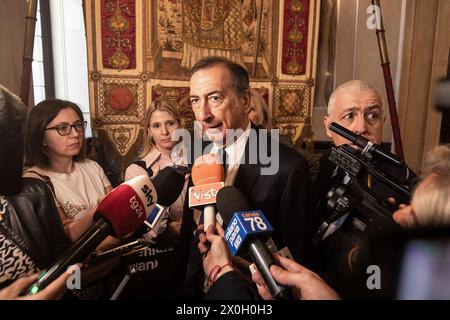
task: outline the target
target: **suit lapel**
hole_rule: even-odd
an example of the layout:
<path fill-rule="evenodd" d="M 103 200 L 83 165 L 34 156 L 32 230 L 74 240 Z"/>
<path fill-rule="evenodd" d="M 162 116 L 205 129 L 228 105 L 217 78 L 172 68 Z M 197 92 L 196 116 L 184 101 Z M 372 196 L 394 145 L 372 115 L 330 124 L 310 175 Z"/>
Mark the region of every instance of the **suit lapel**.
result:
<path fill-rule="evenodd" d="M 260 170 L 258 170 L 259 166 L 260 165 L 255 165 L 241 164 L 238 171 L 234 185 L 238 189 L 245 194 L 250 194 L 253 187 L 258 179 Z"/>
<path fill-rule="evenodd" d="M 234 185 L 237 188 L 245 194 L 250 194 L 254 186 L 260 175 L 260 171 L 261 165 L 259 157 L 259 143 L 260 145 L 259 136 L 259 128 L 252 123 L 251 128 L 258 136 L 257 143 L 257 164 L 248 164 L 250 157 L 249 139 L 247 141 L 244 154 L 246 162 L 240 165 Z M 270 144 L 267 145 L 270 147 Z"/>

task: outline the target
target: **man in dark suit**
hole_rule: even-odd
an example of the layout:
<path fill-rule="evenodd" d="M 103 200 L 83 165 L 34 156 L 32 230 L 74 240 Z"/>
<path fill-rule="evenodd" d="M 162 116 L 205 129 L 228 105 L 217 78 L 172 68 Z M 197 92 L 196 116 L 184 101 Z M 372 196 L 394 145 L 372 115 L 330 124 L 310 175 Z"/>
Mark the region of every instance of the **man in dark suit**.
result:
<path fill-rule="evenodd" d="M 214 142 L 213 150 L 222 148 L 227 152 L 228 161 L 227 184 L 232 184 L 246 195 L 255 208 L 262 210 L 273 226 L 274 232 L 273 239 L 278 247 L 288 246 L 295 259 L 307 263 L 309 258 L 312 226 L 310 200 L 311 182 L 306 161 L 299 154 L 280 144 L 274 139 L 266 135 L 261 135 L 260 128 L 252 127 L 248 117 L 250 103 L 249 80 L 246 70 L 239 65 L 226 59 L 215 57 L 210 57 L 200 61 L 193 67 L 190 85 L 190 99 L 196 119 L 201 125 L 209 139 Z M 273 161 L 270 169 L 264 156 Z M 235 179 L 230 181 L 229 176 L 235 174 Z M 241 130 L 241 134 L 236 134 L 237 130 Z M 229 134 L 230 129 L 235 131 Z"/>
<path fill-rule="evenodd" d="M 251 125 L 248 117 L 250 101 L 249 80 L 247 72 L 242 66 L 223 58 L 211 57 L 200 60 L 193 68 L 190 83 L 190 100 L 196 119 L 209 139 L 213 142 L 212 153 L 226 153 L 226 184 L 233 185 L 244 193 L 254 208 L 261 209 L 274 228 L 273 240 L 278 248 L 287 246 L 296 260 L 308 265 L 312 262 L 312 238 L 314 223 L 311 209 L 312 185 L 306 161 L 297 153 L 281 144 L 270 136 L 261 134 L 261 129 Z M 193 227 L 192 216 L 186 207 L 180 239 L 189 240 L 186 231 Z M 232 134 L 228 130 L 235 130 Z"/>

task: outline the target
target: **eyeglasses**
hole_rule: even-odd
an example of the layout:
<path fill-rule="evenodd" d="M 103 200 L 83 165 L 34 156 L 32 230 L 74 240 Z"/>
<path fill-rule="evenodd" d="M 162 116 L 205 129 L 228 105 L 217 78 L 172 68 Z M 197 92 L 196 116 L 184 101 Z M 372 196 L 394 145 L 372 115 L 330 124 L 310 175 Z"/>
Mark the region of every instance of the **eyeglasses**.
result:
<path fill-rule="evenodd" d="M 72 130 L 74 127 L 77 132 L 82 133 L 85 131 L 87 125 L 87 121 L 82 121 L 84 122 L 77 122 L 71 125 L 67 123 L 61 123 L 53 127 L 46 128 L 45 130 L 57 130 L 58 134 L 62 136 L 66 136 L 70 134 Z"/>

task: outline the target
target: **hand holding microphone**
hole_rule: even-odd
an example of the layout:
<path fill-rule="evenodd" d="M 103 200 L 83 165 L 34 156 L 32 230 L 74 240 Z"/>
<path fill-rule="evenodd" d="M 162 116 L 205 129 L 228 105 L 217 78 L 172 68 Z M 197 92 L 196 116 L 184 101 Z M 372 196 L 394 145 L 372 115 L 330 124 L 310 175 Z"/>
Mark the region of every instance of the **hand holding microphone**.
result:
<path fill-rule="evenodd" d="M 199 236 L 199 241 L 198 248 L 202 256 L 203 262 L 203 269 L 210 285 L 211 285 L 222 275 L 233 270 L 231 255 L 224 238 L 224 231 L 218 223 L 214 226 L 210 225 L 206 231 L 206 234 L 202 232 Z M 198 229 L 203 229 L 203 225 L 200 225 Z"/>
<path fill-rule="evenodd" d="M 304 300 L 339 300 L 340 298 L 336 292 L 330 287 L 326 283 L 322 278 L 315 273 L 299 264 L 289 259 L 276 255 L 275 258 L 279 265 L 272 265 L 270 268 L 270 273 L 277 282 L 281 284 L 292 288 L 293 294 L 295 299 Z M 260 296 L 265 300 L 269 300 L 273 298 L 264 280 L 263 275 L 259 272 L 253 263 L 250 267 L 252 274 L 252 279 L 257 285 Z"/>
<path fill-rule="evenodd" d="M 195 160 L 192 170 L 191 175 L 194 186 L 189 188 L 189 208 L 203 208 L 204 227 L 206 231 L 210 225 L 215 226 L 216 222 L 216 213 L 215 206 L 217 193 L 224 185 L 224 171 L 223 166 L 215 156 L 210 154 L 201 156 Z"/>
<path fill-rule="evenodd" d="M 225 232 L 225 239 L 233 255 L 239 254 L 244 248 L 248 250 L 252 259 L 262 274 L 265 282 L 271 293 L 275 299 L 289 299 L 291 296 L 288 288 L 276 282 L 270 272 L 270 267 L 277 264 L 275 259 L 265 243 L 269 237 L 273 229 L 269 222 L 260 210 L 252 210 L 250 204 L 242 193 L 235 187 L 228 186 L 221 189 L 217 195 L 217 205 L 222 218 L 224 222 L 228 226 Z"/>
<path fill-rule="evenodd" d="M 37 281 L 22 294 L 35 294 L 44 288 L 61 274 L 66 271 L 69 266 L 77 262 L 81 262 L 109 235 L 119 238 L 123 238 L 131 232 L 135 231 L 138 227 L 142 225 L 146 218 L 156 205 L 156 202 L 164 206 L 169 206 L 176 200 L 181 192 L 184 185 L 184 176 L 180 174 L 172 168 L 168 167 L 164 169 L 152 180 L 146 175 L 136 177 L 118 186 L 107 195 L 99 205 L 94 216 L 95 223 L 68 249 L 58 258 L 54 264 L 41 274 Z"/>

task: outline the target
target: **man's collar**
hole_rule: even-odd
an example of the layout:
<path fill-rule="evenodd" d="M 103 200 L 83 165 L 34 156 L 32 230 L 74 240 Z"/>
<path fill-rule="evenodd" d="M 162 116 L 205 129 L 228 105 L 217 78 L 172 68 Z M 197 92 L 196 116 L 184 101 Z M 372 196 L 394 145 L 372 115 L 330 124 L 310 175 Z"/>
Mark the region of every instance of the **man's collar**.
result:
<path fill-rule="evenodd" d="M 250 120 L 243 134 L 240 135 L 234 143 L 225 147 L 225 150 L 231 163 L 239 163 L 245 150 L 245 148 L 250 131 L 251 127 L 251 125 Z"/>
<path fill-rule="evenodd" d="M 234 142 L 229 144 L 225 147 L 225 151 L 227 155 L 228 163 L 239 163 L 244 153 L 248 137 L 250 133 L 251 125 L 251 121 L 249 121 L 247 126 L 245 130 Z M 217 151 L 223 147 L 215 143 L 214 143 L 212 148 L 211 153 L 217 154 Z"/>

